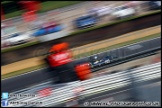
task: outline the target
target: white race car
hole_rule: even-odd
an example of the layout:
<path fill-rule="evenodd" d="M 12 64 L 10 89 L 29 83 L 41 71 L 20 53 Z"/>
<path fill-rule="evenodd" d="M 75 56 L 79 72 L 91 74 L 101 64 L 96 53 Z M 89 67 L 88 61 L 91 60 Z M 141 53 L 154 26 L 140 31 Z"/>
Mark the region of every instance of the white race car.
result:
<path fill-rule="evenodd" d="M 130 7 L 124 6 L 118 6 L 120 7 L 116 7 L 114 8 L 112 13 L 111 14 L 113 18 L 115 18 L 120 19 L 129 17 L 135 15 L 136 13 L 135 9 Z"/>
<path fill-rule="evenodd" d="M 12 35 L 8 37 L 6 37 L 8 38 L 3 41 L 8 44 L 10 46 L 21 44 L 25 43 L 33 39 L 33 37 L 29 34 L 31 33 L 16 33 Z"/>
<path fill-rule="evenodd" d="M 94 8 L 88 11 L 88 14 L 93 14 L 97 16 L 98 17 L 100 17 L 111 14 L 112 10 L 112 6 L 113 7 L 111 4 L 110 6 L 106 6 Z"/>

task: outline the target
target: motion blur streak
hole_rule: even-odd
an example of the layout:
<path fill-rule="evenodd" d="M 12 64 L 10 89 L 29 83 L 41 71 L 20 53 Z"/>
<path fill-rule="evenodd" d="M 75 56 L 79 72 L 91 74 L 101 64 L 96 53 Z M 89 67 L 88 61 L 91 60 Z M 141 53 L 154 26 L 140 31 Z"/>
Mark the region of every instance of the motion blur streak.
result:
<path fill-rule="evenodd" d="M 93 107 L 91 103 L 100 102 L 129 101 L 134 102 L 146 102 L 146 106 L 152 105 L 155 106 L 161 106 L 161 39 L 160 32 L 161 24 L 161 1 L 87 1 L 83 2 L 79 1 L 73 2 L 75 1 L 27 1 L 22 0 L 18 1 L 1 1 L 1 20 L 3 20 L 1 24 L 1 41 L 2 39 L 1 48 L 2 59 L 1 63 L 2 69 L 5 64 L 8 71 L 4 71 L 3 77 L 13 77 L 8 79 L 2 80 L 1 86 L 2 84 L 1 106 L 16 107 Z M 34 72 L 30 72 L 14 77 L 12 75 L 21 74 L 16 70 L 27 69 L 34 69 L 29 67 L 38 66 L 41 61 L 43 65 L 46 63 L 47 67 Z M 13 63 L 21 60 L 26 62 L 18 64 Z M 73 52 L 70 48 L 74 48 L 76 53 Z M 116 36 L 122 36 L 122 39 Z M 19 14 L 21 16 L 14 17 Z M 111 38 L 112 40 L 106 40 Z M 92 45 L 94 42 L 96 45 Z M 12 16 L 13 18 L 8 18 Z"/>
<path fill-rule="evenodd" d="M 108 98 L 113 97 L 115 101 L 122 101 L 126 100 L 137 101 L 143 100 L 146 101 L 150 101 L 148 97 L 144 97 L 142 96 L 146 95 L 151 92 L 156 91 L 153 95 L 158 95 L 159 91 L 159 84 L 154 84 L 152 83 L 160 82 L 161 75 L 161 71 L 160 66 L 161 68 L 161 62 L 159 62 L 154 64 L 143 66 L 141 67 L 128 70 L 110 74 L 105 75 L 97 77 L 87 80 L 79 82 L 78 81 L 71 83 L 68 84 L 58 88 L 56 87 L 52 88 L 52 93 L 50 96 L 44 97 L 27 98 L 22 98 L 21 101 L 27 100 L 27 99 L 40 101 L 44 103 L 44 104 L 37 106 L 63 106 L 68 102 L 73 99 L 77 99 L 79 105 L 82 105 L 82 103 L 87 101 L 91 99 L 98 99 L 94 97 L 97 97 L 100 99 L 107 98 L 101 96 L 105 96 L 102 94 L 109 95 Z M 160 95 L 152 99 L 150 100 L 152 101 L 156 101 L 160 102 Z M 126 92 L 117 94 L 117 92 L 125 90 L 127 89 L 127 94 Z M 18 101 L 20 99 L 11 99 L 10 101 L 12 100 L 16 100 Z M 76 89 L 79 89 L 78 92 L 76 92 Z M 24 92 L 19 92 L 22 93 L 28 92 L 26 91 Z M 142 92 L 146 90 L 148 91 L 146 92 Z M 120 97 L 123 95 L 125 97 Z M 99 98 L 99 94 L 101 97 Z M 32 93 L 34 92 L 29 92 Z"/>

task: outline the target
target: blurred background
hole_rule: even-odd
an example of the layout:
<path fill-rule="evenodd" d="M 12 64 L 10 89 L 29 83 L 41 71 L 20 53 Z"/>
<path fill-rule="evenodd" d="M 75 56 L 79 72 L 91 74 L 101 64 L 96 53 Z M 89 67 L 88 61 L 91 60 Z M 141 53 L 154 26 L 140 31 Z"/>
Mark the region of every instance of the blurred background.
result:
<path fill-rule="evenodd" d="M 130 1 L 132 2 L 126 1 L 109 1 L 111 2 L 103 1 L 104 2 L 98 1 L 95 2 L 91 1 L 84 2 L 78 1 L 71 1 L 57 2 L 55 3 L 53 1 L 39 1 L 35 2 L 30 1 L 26 2 L 20 1 L 2 1 L 1 4 L 2 7 L 1 12 L 1 40 L 2 40 L 1 44 L 1 48 L 5 48 L 10 47 L 28 42 L 38 41 L 37 37 L 44 35 L 53 33 L 54 36 L 57 32 L 61 31 L 65 33 L 60 33 L 64 36 L 75 31 L 77 31 L 77 29 L 90 27 L 93 26 L 104 24 L 108 22 L 112 22 L 112 21 L 121 19 L 122 18 L 129 17 L 146 13 L 156 10 L 160 9 L 161 8 L 160 1 Z M 52 40 L 51 36 L 43 36 L 46 37 L 44 39 L 43 37 L 39 40 L 44 41 Z M 62 8 L 65 6 L 72 5 L 72 4 L 76 4 L 79 3 L 79 5 L 75 5 L 68 7 Z M 56 39 L 63 36 L 58 36 L 60 37 L 53 38 Z M 46 38 L 51 38 L 49 39 L 45 40 L 47 39 Z M 56 4 L 54 6 L 53 3 Z M 59 9 L 54 9 L 57 8 Z"/>
<path fill-rule="evenodd" d="M 22 107 L 57 107 L 81 107 L 102 106 L 101 102 L 127 101 L 132 102 L 140 102 L 145 106 L 161 106 L 161 23 L 161 1 L 39 1 L 28 1 L 24 0 L 18 1 L 2 1 L 1 2 L 1 60 L 1 75 L 2 93 L 17 94 L 35 94 L 35 97 L 10 97 L 6 98 L 2 96 L 1 99 L 1 106 Z M 67 42 L 67 48 L 59 51 L 49 52 L 52 47 L 63 42 Z M 58 56 L 59 62 L 55 61 L 59 64 L 66 62 L 65 64 L 51 68 L 51 62 L 49 62 L 49 56 L 54 57 Z M 23 104 L 14 104 L 11 102 L 23 102 Z M 75 73 L 78 78 L 73 79 L 75 75 L 70 73 Z M 28 104 L 24 102 L 33 102 L 33 104 Z M 57 46 L 57 50 L 62 46 Z M 97 101 L 100 103 L 93 103 Z"/>

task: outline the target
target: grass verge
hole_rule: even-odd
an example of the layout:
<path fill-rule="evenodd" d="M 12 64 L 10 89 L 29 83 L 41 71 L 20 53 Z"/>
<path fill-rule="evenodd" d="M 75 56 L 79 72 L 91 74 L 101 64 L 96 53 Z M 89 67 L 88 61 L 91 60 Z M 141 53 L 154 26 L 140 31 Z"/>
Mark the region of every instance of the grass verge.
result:
<path fill-rule="evenodd" d="M 104 48 L 92 51 L 92 52 L 87 53 L 83 53 L 78 55 L 73 58 L 77 59 L 83 57 L 89 56 L 93 54 L 95 54 L 103 51 L 110 50 L 112 49 L 121 47 L 127 45 L 142 41 L 158 37 L 162 36 L 161 35 L 161 33 L 157 33 L 157 34 L 150 35 L 145 37 L 130 41 L 123 43 L 118 44 Z M 46 67 L 46 65 L 44 64 L 42 65 L 37 66 L 29 68 L 28 68 L 21 70 L 12 72 L 7 74 L 1 75 L 1 79 L 7 78 L 15 76 L 29 72 L 35 70 Z"/>
<path fill-rule="evenodd" d="M 104 27 L 113 25 L 121 23 L 132 20 L 140 18 L 147 16 L 153 15 L 159 13 L 161 13 L 161 10 L 157 10 L 149 13 L 136 16 L 134 16 L 127 18 L 116 21 L 109 23 L 108 23 L 101 25 L 89 28 L 81 30 L 76 31 L 71 33 L 69 36 L 78 34 L 91 31 L 97 29 Z"/>
<path fill-rule="evenodd" d="M 1 5 L 2 4 L 8 3 L 13 1 L 1 1 Z"/>
<path fill-rule="evenodd" d="M 41 2 L 40 7 L 41 5 L 41 9 L 37 12 L 40 13 L 41 13 L 55 9 L 61 8 L 72 5 L 77 4 L 82 2 L 84 1 L 44 1 L 46 2 Z M 5 15 L 6 18 L 11 18 L 19 16 L 20 16 L 25 12 L 22 10 L 18 10 L 20 11 L 17 11 L 6 14 Z M 6 3 L 12 2 L 10 1 L 6 2 L 8 1 L 4 1 L 3 4 Z"/>
<path fill-rule="evenodd" d="M 68 35 L 69 36 L 76 35 L 82 33 L 84 33 L 94 30 L 104 27 L 113 25 L 125 22 L 131 20 L 132 20 L 143 17 L 156 14 L 159 13 L 161 13 L 161 10 L 157 10 L 159 11 L 156 11 L 142 15 L 132 17 L 120 20 L 105 24 L 97 26 L 90 28 L 88 28 L 84 30 L 75 31 Z M 34 43 L 32 44 L 25 44 L 18 46 L 17 46 L 13 48 L 9 48 L 1 50 L 1 54 L 2 53 L 15 50 L 17 49 L 24 48 L 28 46 L 34 45 L 38 43 Z"/>
<path fill-rule="evenodd" d="M 22 45 L 15 46 L 1 50 L 1 53 L 3 53 L 15 50 L 22 48 L 23 48 L 34 45 L 40 43 L 37 41 L 34 42 L 26 43 Z"/>
<path fill-rule="evenodd" d="M 72 5 L 77 4 L 82 2 L 84 1 L 46 1 L 41 3 L 41 7 L 40 12 L 44 12 L 59 8 L 61 8 Z"/>
<path fill-rule="evenodd" d="M 10 18 L 18 16 L 21 16 L 22 15 L 24 11 L 22 10 L 18 10 L 20 11 L 16 11 L 11 13 L 5 14 L 5 18 Z"/>

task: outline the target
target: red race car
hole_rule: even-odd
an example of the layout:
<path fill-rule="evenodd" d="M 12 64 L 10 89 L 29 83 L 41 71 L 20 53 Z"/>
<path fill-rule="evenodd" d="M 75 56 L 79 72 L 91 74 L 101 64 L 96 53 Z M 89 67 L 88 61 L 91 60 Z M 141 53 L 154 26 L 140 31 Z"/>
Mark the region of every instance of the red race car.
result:
<path fill-rule="evenodd" d="M 63 83 L 68 82 L 74 81 L 78 80 L 78 77 L 74 69 L 74 66 L 72 60 L 72 55 L 68 47 L 69 46 L 68 43 L 61 43 L 53 46 L 52 47 L 49 51 L 50 54 L 47 56 L 46 60 L 50 68 L 50 69 L 53 73 L 53 74 L 57 75 L 58 78 L 59 76 L 59 82 Z"/>

